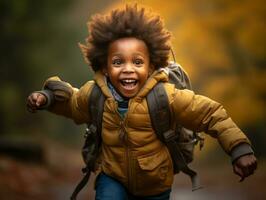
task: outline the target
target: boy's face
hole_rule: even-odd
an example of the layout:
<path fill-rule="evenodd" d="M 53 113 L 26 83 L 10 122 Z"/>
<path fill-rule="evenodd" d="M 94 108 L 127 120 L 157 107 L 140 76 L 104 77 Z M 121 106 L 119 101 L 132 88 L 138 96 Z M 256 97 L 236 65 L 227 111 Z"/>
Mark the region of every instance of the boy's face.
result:
<path fill-rule="evenodd" d="M 144 41 L 131 37 L 123 38 L 116 40 L 110 44 L 108 49 L 107 64 L 107 68 L 104 68 L 104 72 L 106 73 L 110 80 L 112 84 L 121 95 L 128 98 L 134 97 L 144 85 L 149 76 L 149 72 L 151 72 L 153 68 L 150 64 L 149 54 L 148 49 Z"/>

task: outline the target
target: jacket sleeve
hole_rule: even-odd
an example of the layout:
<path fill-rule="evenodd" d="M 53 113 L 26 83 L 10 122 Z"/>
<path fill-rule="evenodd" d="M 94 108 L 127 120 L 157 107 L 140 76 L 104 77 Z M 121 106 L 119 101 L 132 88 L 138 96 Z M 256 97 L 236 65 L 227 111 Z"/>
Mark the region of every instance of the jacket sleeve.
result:
<path fill-rule="evenodd" d="M 231 154 L 232 149 L 240 144 L 245 143 L 250 145 L 250 142 L 246 136 L 237 126 L 228 115 L 226 111 L 222 105 L 204 96 L 199 95 L 195 95 L 193 91 L 187 90 L 179 90 L 175 89 L 170 103 L 173 113 L 176 122 L 180 124 L 189 129 L 199 132 L 203 131 L 208 134 L 217 139 L 220 144 L 227 154 Z"/>
<path fill-rule="evenodd" d="M 250 145 L 246 143 L 242 143 L 234 147 L 233 148 L 231 151 L 231 162 L 233 163 L 239 159 L 241 157 L 247 155 L 254 154 L 254 152 Z"/>
<path fill-rule="evenodd" d="M 94 83 L 93 81 L 90 81 L 85 84 L 79 89 L 73 87 L 68 83 L 63 81 L 57 77 L 51 77 L 45 81 L 42 91 L 37 91 L 43 94 L 47 97 L 47 104 L 40 109 L 44 109 L 44 108 L 53 113 L 67 117 L 73 119 L 76 124 L 86 123 L 90 120 L 88 110 L 88 98 Z"/>

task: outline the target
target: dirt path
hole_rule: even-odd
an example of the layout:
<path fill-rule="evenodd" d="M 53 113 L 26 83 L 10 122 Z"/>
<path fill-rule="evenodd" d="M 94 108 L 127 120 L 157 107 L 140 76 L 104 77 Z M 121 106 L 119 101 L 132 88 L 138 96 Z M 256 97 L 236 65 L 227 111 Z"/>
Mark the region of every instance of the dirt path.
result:
<path fill-rule="evenodd" d="M 65 200 L 69 198 L 75 187 L 82 177 L 80 170 L 80 165 L 70 166 L 67 167 L 63 165 L 60 169 L 50 169 L 49 166 L 39 166 L 22 163 L 8 159 L 0 158 L 0 199 L 3 200 Z M 256 174 L 250 177 L 242 183 L 238 183 L 238 178 L 232 172 L 231 166 L 226 163 L 218 165 L 214 165 L 210 166 L 202 165 L 195 167 L 200 176 L 203 189 L 193 192 L 191 190 L 190 178 L 182 174 L 176 175 L 172 189 L 171 200 L 239 200 L 266 200 L 266 162 L 260 162 Z M 94 178 L 93 176 L 89 183 L 79 195 L 79 200 L 87 200 L 94 199 L 95 193 L 93 186 Z"/>

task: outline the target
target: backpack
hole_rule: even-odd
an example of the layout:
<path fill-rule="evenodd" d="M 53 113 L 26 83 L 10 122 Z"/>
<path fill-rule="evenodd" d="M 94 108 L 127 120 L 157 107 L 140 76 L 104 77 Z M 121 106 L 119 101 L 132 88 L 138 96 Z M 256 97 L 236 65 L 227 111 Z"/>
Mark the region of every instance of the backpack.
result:
<path fill-rule="evenodd" d="M 188 167 L 188 164 L 193 161 L 193 154 L 195 145 L 200 141 L 200 149 L 202 148 L 204 139 L 200 136 L 200 134 L 187 129 L 177 124 L 173 131 L 171 127 L 171 114 L 168 101 L 168 98 L 162 82 L 158 82 L 154 87 L 147 95 L 147 102 L 152 125 L 158 138 L 166 145 L 172 158 L 175 174 L 181 171 L 190 176 L 192 183 L 192 191 L 200 189 L 197 173 Z M 71 197 L 71 200 L 75 200 L 78 193 L 85 185 L 89 179 L 91 171 L 94 171 L 97 159 L 100 152 L 101 138 L 101 133 L 103 110 L 105 98 L 98 85 L 95 84 L 90 95 L 88 103 L 90 116 L 92 117 L 92 121 L 89 123 L 84 136 L 85 138 L 85 142 L 82 151 L 82 156 L 86 166 L 82 170 L 85 175 L 74 191 Z M 164 69 L 168 74 L 170 83 L 174 84 L 177 89 L 191 89 L 191 84 L 188 76 L 181 66 L 174 62 L 170 62 L 168 66 Z"/>

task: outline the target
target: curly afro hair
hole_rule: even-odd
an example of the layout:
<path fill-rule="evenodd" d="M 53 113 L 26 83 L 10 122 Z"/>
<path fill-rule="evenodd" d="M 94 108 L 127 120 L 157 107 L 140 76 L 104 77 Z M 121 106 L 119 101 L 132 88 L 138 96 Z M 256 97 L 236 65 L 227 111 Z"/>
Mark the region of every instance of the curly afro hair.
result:
<path fill-rule="evenodd" d="M 107 52 L 110 43 L 120 38 L 127 37 L 134 37 L 144 41 L 148 48 L 150 56 L 150 61 L 156 69 L 167 66 L 170 50 L 170 32 L 165 29 L 161 18 L 143 7 L 139 8 L 137 4 L 132 5 L 128 5 L 123 9 L 116 9 L 105 15 L 96 14 L 92 18 L 91 22 L 88 23 L 89 35 L 86 39 L 87 46 L 79 44 L 85 59 L 95 72 L 96 71 L 107 65 Z"/>

